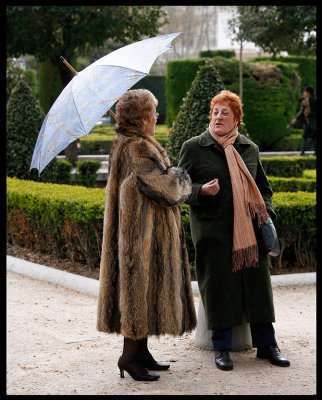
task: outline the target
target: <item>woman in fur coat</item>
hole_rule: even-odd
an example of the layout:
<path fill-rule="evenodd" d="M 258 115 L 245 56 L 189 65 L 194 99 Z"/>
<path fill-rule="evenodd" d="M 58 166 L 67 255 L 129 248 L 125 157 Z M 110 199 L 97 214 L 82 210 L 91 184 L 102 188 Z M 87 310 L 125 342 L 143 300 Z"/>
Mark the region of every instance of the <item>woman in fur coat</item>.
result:
<path fill-rule="evenodd" d="M 147 348 L 147 339 L 149 335 L 181 335 L 194 329 L 196 324 L 196 319 L 191 284 L 189 266 L 179 204 L 185 201 L 191 193 L 191 180 L 186 171 L 181 168 L 171 167 L 166 152 L 153 137 L 158 114 L 156 112 L 157 100 L 150 91 L 142 89 L 128 91 L 121 97 L 116 106 L 116 129 L 117 135 L 112 146 L 109 159 L 109 174 L 107 183 L 100 271 L 100 282 L 98 302 L 97 329 L 102 332 L 123 334 L 124 338 L 123 353 L 118 362 L 121 378 L 126 370 L 136 380 L 157 380 L 159 375 L 151 374 L 148 370 L 168 370 L 169 365 L 156 362 Z"/>

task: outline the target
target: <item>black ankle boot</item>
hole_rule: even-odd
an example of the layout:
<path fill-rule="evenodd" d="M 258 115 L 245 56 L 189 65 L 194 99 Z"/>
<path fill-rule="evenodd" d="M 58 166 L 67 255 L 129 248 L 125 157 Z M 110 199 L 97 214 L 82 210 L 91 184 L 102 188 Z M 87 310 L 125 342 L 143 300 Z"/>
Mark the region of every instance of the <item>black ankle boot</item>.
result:
<path fill-rule="evenodd" d="M 134 380 L 145 381 L 153 381 L 159 379 L 159 375 L 150 374 L 146 369 L 142 363 L 139 358 L 139 341 L 124 337 L 123 353 L 118 362 L 118 366 L 120 370 L 120 374 L 121 378 L 124 378 L 124 370 L 128 372 Z"/>
<path fill-rule="evenodd" d="M 215 351 L 215 361 L 217 368 L 218 368 L 222 370 L 232 370 L 233 368 L 233 364 L 230 358 L 229 352 L 227 351 Z"/>
<path fill-rule="evenodd" d="M 120 377 L 124 379 L 124 371 L 125 371 L 130 374 L 130 375 L 134 380 L 141 381 L 154 381 L 160 378 L 160 376 L 149 373 L 144 367 L 141 362 L 136 360 L 128 361 L 126 361 L 121 355 L 118 362 L 118 366 L 120 370 Z"/>
<path fill-rule="evenodd" d="M 139 340 L 139 356 L 138 354 L 139 359 L 147 370 L 167 370 L 170 366 L 170 364 L 162 364 L 156 361 L 151 354 L 148 349 L 147 344 L 147 338 L 146 338 Z"/>
<path fill-rule="evenodd" d="M 257 352 L 257 358 L 265 359 L 269 359 L 270 363 L 277 366 L 286 367 L 290 365 L 290 361 L 283 356 L 280 352 L 280 350 L 277 345 L 275 346 L 264 346 L 258 347 Z"/>

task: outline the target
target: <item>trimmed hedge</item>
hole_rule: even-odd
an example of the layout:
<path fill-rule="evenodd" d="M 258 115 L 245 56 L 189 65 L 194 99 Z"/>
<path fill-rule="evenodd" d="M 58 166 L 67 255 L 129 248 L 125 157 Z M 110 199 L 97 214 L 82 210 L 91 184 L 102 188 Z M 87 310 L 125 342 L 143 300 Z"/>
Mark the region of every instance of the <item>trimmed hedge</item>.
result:
<path fill-rule="evenodd" d="M 277 61 L 290 64 L 290 63 L 295 64 L 298 72 L 301 78 L 301 91 L 303 91 L 306 86 L 312 86 L 316 92 L 316 57 L 308 56 L 310 57 L 302 56 L 295 56 L 277 57 L 274 59 L 271 57 L 267 57 L 261 56 L 263 57 L 255 57 L 250 61 L 261 62 Z"/>
<path fill-rule="evenodd" d="M 302 177 L 304 169 L 316 169 L 316 156 L 310 156 L 275 156 L 273 157 L 261 157 L 261 161 L 264 169 L 267 176 L 288 177 Z"/>
<path fill-rule="evenodd" d="M 86 262 L 90 268 L 99 263 L 105 198 L 105 190 L 58 184 L 51 184 L 17 179 L 13 178 L 7 178 L 7 240 L 37 251 L 53 254 L 58 257 L 65 257 L 70 258 L 74 261 Z"/>
<path fill-rule="evenodd" d="M 59 257 L 66 257 L 76 261 L 86 262 L 90 268 L 99 265 L 105 201 L 105 189 L 93 189 L 76 186 L 51 184 L 22 180 L 15 178 L 7 178 L 7 240 L 34 250 L 53 254 Z M 296 193 L 274 193 L 273 198 L 273 205 L 277 214 L 276 227 L 282 247 L 281 256 L 276 261 L 281 267 L 283 258 L 294 261 L 303 266 L 308 264 L 316 265 L 315 247 L 316 243 L 316 193 L 298 192 Z M 193 266 L 195 258 L 193 245 L 191 239 L 189 219 L 189 205 L 181 205 L 183 224 L 185 229 L 190 262 Z"/>
<path fill-rule="evenodd" d="M 207 57 L 212 57 L 221 56 L 227 58 L 232 58 L 236 57 L 235 51 L 233 50 L 204 50 L 206 51 L 201 51 L 199 55 L 200 58 Z"/>
<path fill-rule="evenodd" d="M 283 138 L 275 144 L 276 145 L 271 146 L 271 151 L 300 151 L 302 143 L 302 129 L 297 129 L 290 135 Z M 313 151 L 313 145 L 311 140 L 308 140 L 307 143 L 306 147 L 306 151 Z"/>
<path fill-rule="evenodd" d="M 285 177 L 279 177 L 269 176 L 267 177 L 272 188 L 273 192 L 295 192 L 299 191 L 316 192 L 316 179 L 310 179 L 302 177 L 303 178 Z"/>
<path fill-rule="evenodd" d="M 296 113 L 296 100 L 300 93 L 299 78 L 294 65 L 280 62 L 256 63 L 247 61 L 243 63 L 243 86 L 244 122 L 248 133 L 254 142 L 259 145 L 262 151 L 268 150 L 283 137 L 288 135 L 287 126 Z M 205 58 L 173 61 L 169 61 L 168 66 L 166 83 L 167 109 L 167 122 L 169 126 L 173 123 L 189 88 L 200 66 L 205 64 Z M 217 56 L 212 59 L 219 73 L 225 88 L 239 94 L 239 61 L 235 58 L 226 58 Z"/>

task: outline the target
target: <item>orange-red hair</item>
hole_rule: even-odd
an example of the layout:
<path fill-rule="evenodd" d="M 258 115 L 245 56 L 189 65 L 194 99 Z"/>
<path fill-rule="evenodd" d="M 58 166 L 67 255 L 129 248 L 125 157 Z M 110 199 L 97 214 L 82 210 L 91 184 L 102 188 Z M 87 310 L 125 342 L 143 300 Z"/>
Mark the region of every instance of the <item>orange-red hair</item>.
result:
<path fill-rule="evenodd" d="M 232 110 L 234 114 L 235 119 L 238 121 L 238 127 L 239 127 L 243 117 L 243 111 L 242 109 L 243 105 L 238 95 L 228 90 L 223 90 L 217 94 L 211 101 L 210 108 L 210 112 L 209 116 L 210 120 L 211 120 L 214 107 L 216 103 L 220 103 L 227 102 Z"/>

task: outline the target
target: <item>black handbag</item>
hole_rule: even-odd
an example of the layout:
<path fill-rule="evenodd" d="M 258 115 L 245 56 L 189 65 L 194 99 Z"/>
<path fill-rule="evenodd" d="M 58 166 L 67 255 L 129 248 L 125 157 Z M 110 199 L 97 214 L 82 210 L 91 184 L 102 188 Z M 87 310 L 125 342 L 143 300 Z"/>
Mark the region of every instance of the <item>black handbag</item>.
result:
<path fill-rule="evenodd" d="M 263 222 L 259 227 L 257 221 L 253 221 L 254 229 L 258 245 L 260 250 L 266 253 L 271 256 L 275 257 L 280 254 L 280 247 L 279 242 L 274 224 L 271 218 L 269 217 L 267 223 Z"/>

